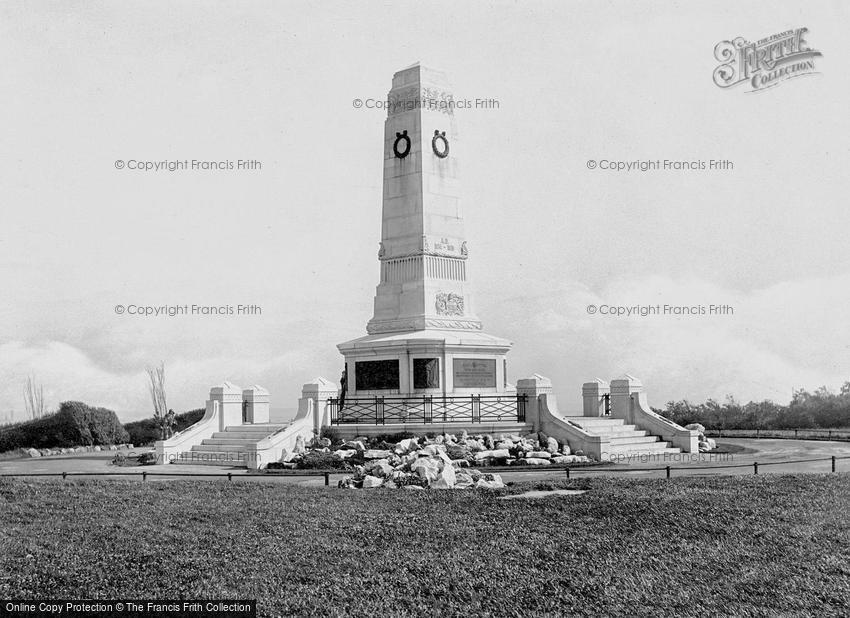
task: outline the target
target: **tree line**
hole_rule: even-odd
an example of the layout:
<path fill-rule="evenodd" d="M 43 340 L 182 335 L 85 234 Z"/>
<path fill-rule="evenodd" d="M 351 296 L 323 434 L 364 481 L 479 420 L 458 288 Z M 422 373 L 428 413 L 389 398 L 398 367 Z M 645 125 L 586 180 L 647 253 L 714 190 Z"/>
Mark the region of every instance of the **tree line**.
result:
<path fill-rule="evenodd" d="M 846 381 L 837 394 L 825 386 L 808 393 L 805 389 L 795 390 L 789 404 L 783 405 L 767 400 L 742 404 L 729 394 L 723 403 L 710 399 L 703 403 L 692 403 L 686 400 L 668 402 L 665 409 L 654 409 L 660 414 L 681 425 L 699 423 L 710 429 L 783 429 L 806 428 L 831 428 L 850 427 L 850 381 Z"/>

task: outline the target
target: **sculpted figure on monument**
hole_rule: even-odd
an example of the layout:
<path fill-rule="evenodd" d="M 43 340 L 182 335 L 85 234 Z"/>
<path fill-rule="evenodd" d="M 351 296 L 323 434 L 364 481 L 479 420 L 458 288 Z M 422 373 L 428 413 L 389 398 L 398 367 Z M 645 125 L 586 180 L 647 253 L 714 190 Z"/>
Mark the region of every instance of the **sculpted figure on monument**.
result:
<path fill-rule="evenodd" d="M 342 410 L 344 408 L 344 404 L 347 391 L 347 369 L 345 366 L 341 373 L 340 383 L 339 406 L 339 410 Z"/>

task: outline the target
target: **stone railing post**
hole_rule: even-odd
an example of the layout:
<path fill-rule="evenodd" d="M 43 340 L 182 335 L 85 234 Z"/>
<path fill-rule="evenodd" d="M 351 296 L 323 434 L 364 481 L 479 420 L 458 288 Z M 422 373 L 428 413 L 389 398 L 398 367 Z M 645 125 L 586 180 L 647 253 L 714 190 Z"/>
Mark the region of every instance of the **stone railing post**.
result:
<path fill-rule="evenodd" d="M 224 431 L 226 427 L 242 425 L 242 389 L 232 383 L 225 381 L 222 385 L 211 388 L 210 393 L 210 401 L 218 401 L 220 410 L 219 421 L 219 431 Z"/>
<path fill-rule="evenodd" d="M 527 395 L 526 410 L 526 423 L 532 424 L 535 431 L 540 431 L 540 414 L 538 397 L 542 394 L 546 394 L 549 400 L 553 401 L 554 396 L 551 380 L 538 374 L 534 374 L 528 378 L 519 379 L 516 385 L 517 395 Z"/>
<path fill-rule="evenodd" d="M 599 417 L 604 415 L 603 396 L 610 394 L 610 388 L 608 383 L 598 378 L 595 381 L 584 383 L 582 388 L 583 402 L 583 416 L 588 417 Z"/>
<path fill-rule="evenodd" d="M 318 377 L 312 381 L 307 383 L 302 386 L 302 396 L 299 400 L 299 411 L 296 418 L 300 418 L 304 415 L 309 413 L 309 400 L 312 400 L 313 414 L 314 419 L 313 423 L 314 429 L 317 435 L 321 433 L 321 428 L 330 424 L 330 410 L 326 400 L 338 397 L 338 390 L 336 384 L 322 377 Z"/>
<path fill-rule="evenodd" d="M 259 385 L 254 385 L 253 387 L 242 390 L 243 401 L 247 403 L 247 408 L 246 423 L 261 424 L 269 423 L 270 415 L 270 396 L 268 391 Z"/>
<path fill-rule="evenodd" d="M 610 385 L 611 416 L 615 418 L 621 418 L 625 420 L 626 424 L 634 424 L 635 422 L 633 411 L 632 395 L 643 392 L 643 384 L 636 378 L 628 374 L 624 374 L 622 378 L 611 380 Z"/>

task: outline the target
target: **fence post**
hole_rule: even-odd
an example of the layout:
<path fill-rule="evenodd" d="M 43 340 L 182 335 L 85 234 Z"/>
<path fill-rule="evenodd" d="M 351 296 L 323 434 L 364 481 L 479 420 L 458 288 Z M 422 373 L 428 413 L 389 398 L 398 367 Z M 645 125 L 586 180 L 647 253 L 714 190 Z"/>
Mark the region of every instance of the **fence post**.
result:
<path fill-rule="evenodd" d="M 324 475 L 325 486 L 329 486 L 329 472 L 325 472 Z"/>
<path fill-rule="evenodd" d="M 668 480 L 671 476 L 671 469 L 669 465 L 667 466 L 666 467 L 666 477 Z"/>
<path fill-rule="evenodd" d="M 831 458 L 831 470 L 834 474 L 836 471 L 836 456 L 833 455 Z"/>
<path fill-rule="evenodd" d="M 758 475 L 758 462 L 754 462 L 753 467 L 754 465 L 754 475 Z"/>

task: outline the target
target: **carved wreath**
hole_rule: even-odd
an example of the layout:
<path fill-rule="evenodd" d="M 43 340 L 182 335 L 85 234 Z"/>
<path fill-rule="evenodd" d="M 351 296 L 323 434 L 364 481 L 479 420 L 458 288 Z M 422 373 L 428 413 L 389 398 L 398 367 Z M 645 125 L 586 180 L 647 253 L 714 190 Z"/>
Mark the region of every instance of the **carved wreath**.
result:
<path fill-rule="evenodd" d="M 403 159 L 410 153 L 411 145 L 411 141 L 407 134 L 407 130 L 405 130 L 401 133 L 396 132 L 396 138 L 393 147 L 394 155 L 398 158 Z M 399 149 L 400 142 L 405 144 L 403 151 Z"/>
<path fill-rule="evenodd" d="M 440 158 L 444 158 L 448 156 L 449 152 L 449 143 L 445 136 L 445 131 L 441 132 L 439 130 L 435 130 L 432 140 L 432 149 L 435 155 Z M 440 142 L 440 146 L 438 148 L 438 142 Z"/>

